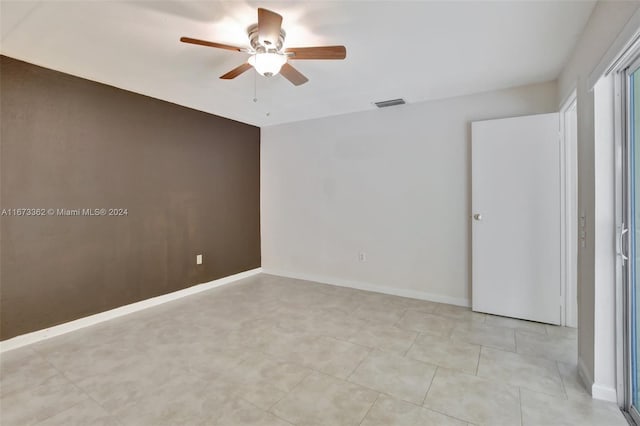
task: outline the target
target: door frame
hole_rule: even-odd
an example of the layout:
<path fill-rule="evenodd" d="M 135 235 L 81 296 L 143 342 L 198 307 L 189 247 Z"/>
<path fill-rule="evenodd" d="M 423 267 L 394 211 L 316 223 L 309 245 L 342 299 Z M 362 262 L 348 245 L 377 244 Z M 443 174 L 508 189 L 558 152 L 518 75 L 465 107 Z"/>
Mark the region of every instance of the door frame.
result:
<path fill-rule="evenodd" d="M 575 88 L 560 107 L 560 151 L 561 201 L 561 299 L 561 325 L 574 328 L 578 326 L 577 317 L 578 308 L 577 304 L 578 236 L 577 169 L 577 94 Z M 571 128 L 568 122 L 568 116 L 572 113 L 576 114 L 575 127 Z"/>

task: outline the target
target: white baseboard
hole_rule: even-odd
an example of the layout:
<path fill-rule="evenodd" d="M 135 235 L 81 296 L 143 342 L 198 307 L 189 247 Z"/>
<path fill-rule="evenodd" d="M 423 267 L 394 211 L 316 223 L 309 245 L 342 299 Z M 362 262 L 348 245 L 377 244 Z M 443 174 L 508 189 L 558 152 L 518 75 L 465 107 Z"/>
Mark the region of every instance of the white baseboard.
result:
<path fill-rule="evenodd" d="M 262 272 L 262 268 L 254 269 L 193 286 L 170 293 L 144 300 L 96 314 L 44 329 L 18 336 L 0 342 L 0 353 L 21 347 L 93 325 L 162 304 L 211 289 L 229 284 L 238 280 L 256 275 Z"/>
<path fill-rule="evenodd" d="M 617 401 L 617 394 L 615 388 L 606 386 L 599 385 L 594 383 L 592 387 L 592 398 L 616 403 Z"/>
<path fill-rule="evenodd" d="M 467 307 L 471 307 L 469 299 L 460 298 L 456 298 L 429 293 L 415 290 L 382 286 L 356 281 L 346 280 L 333 277 L 329 277 L 310 274 L 298 273 L 266 268 L 263 267 L 262 272 L 268 274 L 303 280 L 312 281 L 336 286 L 345 287 L 374 292 L 410 298 Z"/>
<path fill-rule="evenodd" d="M 617 403 L 617 394 L 615 388 L 596 384 L 592 378 L 582 359 L 578 358 L 578 374 L 580 379 L 587 390 L 590 391 L 592 398 Z"/>

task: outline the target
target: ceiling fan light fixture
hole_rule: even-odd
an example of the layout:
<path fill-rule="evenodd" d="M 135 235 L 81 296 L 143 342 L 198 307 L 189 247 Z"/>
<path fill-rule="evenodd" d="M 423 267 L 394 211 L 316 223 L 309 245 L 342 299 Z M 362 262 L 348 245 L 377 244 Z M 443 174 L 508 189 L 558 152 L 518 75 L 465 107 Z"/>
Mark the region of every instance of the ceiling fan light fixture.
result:
<path fill-rule="evenodd" d="M 268 77 L 278 74 L 283 65 L 287 62 L 287 56 L 281 53 L 269 52 L 257 53 L 251 56 L 248 60 L 249 64 L 253 66 L 259 74 Z"/>
<path fill-rule="evenodd" d="M 298 60 L 342 60 L 346 58 L 346 47 L 341 45 L 327 46 L 295 47 L 284 48 L 286 33 L 282 26 L 283 17 L 275 12 L 262 8 L 258 8 L 258 22 L 248 27 L 247 32 L 251 48 L 243 48 L 231 45 L 185 37 L 181 37 L 180 41 L 186 43 L 239 52 L 249 53 L 250 58 L 245 62 L 219 77 L 224 80 L 232 80 L 249 70 L 253 67 L 260 75 L 268 77 L 279 74 L 295 86 L 299 86 L 308 82 L 307 78 L 288 62 Z"/>

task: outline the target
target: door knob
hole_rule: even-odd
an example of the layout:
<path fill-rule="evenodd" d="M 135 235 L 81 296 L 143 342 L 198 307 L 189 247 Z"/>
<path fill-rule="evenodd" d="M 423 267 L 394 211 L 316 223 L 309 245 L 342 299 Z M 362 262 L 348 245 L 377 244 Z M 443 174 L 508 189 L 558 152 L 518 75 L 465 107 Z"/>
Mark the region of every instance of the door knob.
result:
<path fill-rule="evenodd" d="M 476 221 L 481 221 L 482 219 L 482 215 L 480 214 L 474 214 L 473 217 Z"/>

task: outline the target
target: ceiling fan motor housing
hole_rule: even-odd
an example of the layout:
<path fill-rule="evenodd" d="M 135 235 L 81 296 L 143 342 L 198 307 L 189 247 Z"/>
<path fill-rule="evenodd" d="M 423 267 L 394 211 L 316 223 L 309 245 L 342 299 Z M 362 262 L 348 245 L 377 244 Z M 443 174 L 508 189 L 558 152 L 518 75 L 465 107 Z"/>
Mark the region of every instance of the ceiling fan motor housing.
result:
<path fill-rule="evenodd" d="M 264 40 L 262 44 L 259 39 L 258 25 L 257 23 L 252 25 L 247 29 L 248 35 L 252 49 L 257 53 L 261 53 L 272 52 L 276 53 L 281 51 L 283 47 L 286 34 L 285 30 L 280 28 L 280 33 L 278 39 L 274 41 Z"/>

